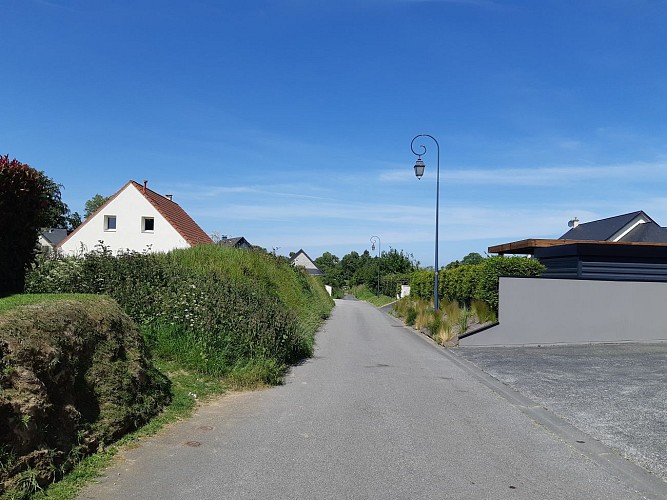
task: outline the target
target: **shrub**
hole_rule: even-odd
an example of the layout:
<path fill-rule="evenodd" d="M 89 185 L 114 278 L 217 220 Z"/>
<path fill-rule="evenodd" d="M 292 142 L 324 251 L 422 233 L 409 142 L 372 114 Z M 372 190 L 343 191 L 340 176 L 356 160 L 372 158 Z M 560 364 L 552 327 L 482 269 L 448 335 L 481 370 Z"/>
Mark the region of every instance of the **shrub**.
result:
<path fill-rule="evenodd" d="M 502 276 L 516 276 L 531 277 L 538 276 L 543 272 L 545 268 L 539 261 L 523 257 L 514 257 L 496 256 L 485 259 L 477 285 L 475 298 L 487 303 L 492 309 L 497 314 L 499 302 L 498 296 L 499 278 Z"/>
<path fill-rule="evenodd" d="M 461 265 L 455 268 L 441 271 L 439 284 L 441 296 L 445 297 L 449 300 L 454 300 L 463 305 L 470 305 L 474 299 L 479 279 L 485 264 L 481 264 Z"/>
<path fill-rule="evenodd" d="M 400 293 L 400 288 L 402 284 L 407 284 L 409 280 L 410 275 L 403 273 L 393 273 L 389 274 L 382 275 L 381 285 L 380 289 L 382 294 L 394 298 Z"/>
<path fill-rule="evenodd" d="M 28 289 L 32 292 L 82 292 L 111 295 L 129 315 L 142 326 L 149 344 L 159 355 L 179 361 L 189 368 L 216 375 L 229 375 L 238 370 L 244 373 L 266 373 L 266 383 L 274 383 L 288 365 L 312 353 L 315 332 L 322 320 L 329 314 L 333 301 L 318 281 L 286 263 L 277 261 L 264 252 L 253 252 L 211 245 L 176 251 L 166 254 L 145 254 L 129 252 L 114 256 L 101 244 L 93 251 L 80 258 L 57 258 L 45 260 L 28 275 Z M 265 368 L 254 372 L 249 367 L 253 362 Z M 273 367 L 274 373 L 268 374 L 267 367 Z"/>
<path fill-rule="evenodd" d="M 407 312 L 407 313 L 405 317 L 405 321 L 408 326 L 413 326 L 415 323 L 417 315 L 417 311 L 415 307 L 410 307 Z"/>
<path fill-rule="evenodd" d="M 498 321 L 496 315 L 491 309 L 488 304 L 480 300 L 476 300 L 472 303 L 471 307 L 474 314 L 478 319 L 480 323 L 485 323 Z"/>
<path fill-rule="evenodd" d="M 412 272 L 409 278 L 410 293 L 414 298 L 428 301 L 433 300 L 434 280 L 434 271 L 424 270 Z"/>
<path fill-rule="evenodd" d="M 23 292 L 25 271 L 35 255 L 38 230 L 50 224 L 50 211 L 56 202 L 60 202 L 60 190 L 44 174 L 14 159 L 10 161 L 8 156 L 0 156 L 0 235 L 0 297 Z M 56 190 L 50 190 L 54 185 Z"/>

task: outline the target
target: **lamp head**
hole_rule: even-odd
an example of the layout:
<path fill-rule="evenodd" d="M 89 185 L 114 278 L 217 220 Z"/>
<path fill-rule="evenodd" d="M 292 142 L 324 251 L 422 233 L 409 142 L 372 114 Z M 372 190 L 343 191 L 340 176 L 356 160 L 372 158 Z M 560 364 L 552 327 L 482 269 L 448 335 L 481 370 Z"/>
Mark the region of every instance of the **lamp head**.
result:
<path fill-rule="evenodd" d="M 375 245 L 373 241 L 372 246 L 372 251 L 376 250 L 375 249 Z"/>
<path fill-rule="evenodd" d="M 419 156 L 414 166 L 415 174 L 418 179 L 422 179 L 420 178 L 424 175 L 425 165 L 423 161 L 420 156 Z"/>

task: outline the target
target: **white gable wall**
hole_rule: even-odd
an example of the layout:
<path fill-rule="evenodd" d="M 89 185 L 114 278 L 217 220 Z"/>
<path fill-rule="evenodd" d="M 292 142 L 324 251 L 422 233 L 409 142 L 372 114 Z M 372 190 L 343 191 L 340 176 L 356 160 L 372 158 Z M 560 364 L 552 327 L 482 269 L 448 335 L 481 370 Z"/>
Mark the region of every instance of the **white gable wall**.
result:
<path fill-rule="evenodd" d="M 83 253 L 93 250 L 100 240 L 115 253 L 119 251 L 132 250 L 142 252 L 148 250 L 155 252 L 165 252 L 178 248 L 189 248 L 190 246 L 181 236 L 133 184 L 128 184 L 118 195 L 99 211 L 64 242 L 60 248 L 67 255 L 77 255 L 81 253 L 83 247 Z M 154 217 L 154 232 L 142 232 L 142 217 Z M 116 216 L 116 230 L 105 230 L 105 216 Z"/>
<path fill-rule="evenodd" d="M 308 270 L 313 270 L 317 268 L 312 261 L 303 253 L 299 253 L 293 260 L 293 265 L 297 267 L 303 267 Z"/>

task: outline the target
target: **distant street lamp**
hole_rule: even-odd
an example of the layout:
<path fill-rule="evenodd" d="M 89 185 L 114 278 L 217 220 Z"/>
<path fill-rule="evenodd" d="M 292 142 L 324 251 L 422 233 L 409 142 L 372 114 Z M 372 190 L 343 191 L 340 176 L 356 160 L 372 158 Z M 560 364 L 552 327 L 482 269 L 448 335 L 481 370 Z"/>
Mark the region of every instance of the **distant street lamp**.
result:
<path fill-rule="evenodd" d="M 380 271 L 381 249 L 381 241 L 379 237 L 377 236 L 372 236 L 370 240 L 372 244 L 372 250 L 375 250 L 375 245 L 376 241 L 378 244 L 378 274 L 377 295 L 379 298 L 380 294 Z"/>
<path fill-rule="evenodd" d="M 437 312 L 439 308 L 438 291 L 438 276 L 439 272 L 438 263 L 438 237 L 439 215 L 439 164 L 440 154 L 439 143 L 433 136 L 426 134 L 420 134 L 415 136 L 411 142 L 411 150 L 418 158 L 414 166 L 415 175 L 419 180 L 423 176 L 425 168 L 425 164 L 421 158 L 421 156 L 426 154 L 427 148 L 423 145 L 418 146 L 423 150 L 419 154 L 414 148 L 414 143 L 417 138 L 422 137 L 427 137 L 433 140 L 437 147 L 437 162 L 436 185 L 436 202 L 435 225 L 435 263 L 434 300 L 434 308 Z"/>

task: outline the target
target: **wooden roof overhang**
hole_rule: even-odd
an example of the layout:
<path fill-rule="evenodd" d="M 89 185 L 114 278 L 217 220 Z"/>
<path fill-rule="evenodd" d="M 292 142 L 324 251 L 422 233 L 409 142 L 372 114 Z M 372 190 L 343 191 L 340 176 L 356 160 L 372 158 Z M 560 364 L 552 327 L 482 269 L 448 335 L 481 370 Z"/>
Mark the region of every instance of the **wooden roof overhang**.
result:
<path fill-rule="evenodd" d="M 648 247 L 659 248 L 663 250 L 667 250 L 667 243 L 641 242 L 622 242 L 602 241 L 580 240 L 548 239 L 526 239 L 518 241 L 488 247 L 488 253 L 503 255 L 506 254 L 517 254 L 534 255 L 536 249 L 542 249 L 567 245 L 579 244 L 590 245 L 596 245 L 621 248 L 642 247 Z"/>

